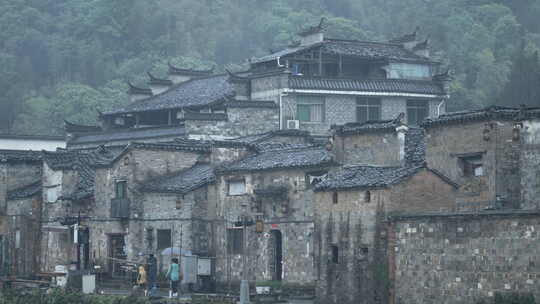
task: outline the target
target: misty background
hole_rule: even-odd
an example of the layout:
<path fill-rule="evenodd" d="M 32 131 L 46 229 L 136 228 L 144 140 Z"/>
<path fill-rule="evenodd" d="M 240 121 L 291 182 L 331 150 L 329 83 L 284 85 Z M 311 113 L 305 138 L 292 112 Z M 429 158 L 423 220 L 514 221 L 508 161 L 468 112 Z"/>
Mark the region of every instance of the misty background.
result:
<path fill-rule="evenodd" d="M 326 37 L 382 41 L 413 31 L 419 25 L 419 39 L 429 38 L 433 59 L 443 62 L 442 68 L 449 67 L 454 78 L 447 110 L 451 111 L 482 107 L 494 104 L 513 106 L 521 105 L 540 106 L 540 67 L 538 56 L 540 45 L 540 0 L 113 0 L 2 0 L 0 4 L 0 133 L 41 134 L 62 134 L 63 119 L 82 124 L 95 124 L 98 113 L 128 102 L 126 80 L 145 88 L 148 71 L 165 78 L 168 60 L 178 67 L 204 69 L 215 66 L 217 71 L 247 69 L 247 58 L 262 56 L 286 46 L 298 38 L 294 35 L 302 28 L 317 24 L 322 16 L 327 17 Z"/>

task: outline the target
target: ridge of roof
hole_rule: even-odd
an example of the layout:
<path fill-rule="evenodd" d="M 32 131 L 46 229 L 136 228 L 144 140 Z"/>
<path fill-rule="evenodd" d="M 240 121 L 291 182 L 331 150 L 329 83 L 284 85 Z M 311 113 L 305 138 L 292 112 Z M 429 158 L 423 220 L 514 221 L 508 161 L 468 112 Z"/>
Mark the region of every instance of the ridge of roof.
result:
<path fill-rule="evenodd" d="M 293 169 L 312 167 L 330 166 L 335 164 L 334 158 L 332 154 L 324 148 L 315 146 L 310 146 L 306 147 L 280 148 L 260 151 L 256 154 L 247 157 L 238 161 L 220 166 L 216 171 L 220 173 L 246 172 L 270 170 Z"/>
<path fill-rule="evenodd" d="M 16 150 L 2 149 L 0 152 L 0 162 L 38 162 L 42 160 L 42 151 L 24 150 Z"/>
<path fill-rule="evenodd" d="M 493 106 L 481 109 L 445 113 L 436 118 L 427 118 L 421 125 L 422 127 L 427 128 L 448 124 L 453 124 L 466 122 L 483 121 L 498 119 L 519 121 L 532 118 L 540 118 L 540 107 L 524 107 L 516 108 L 510 107 Z"/>
<path fill-rule="evenodd" d="M 165 91 L 131 103 L 118 109 L 101 113 L 105 116 L 159 110 L 166 110 L 184 108 L 208 106 L 209 105 L 218 102 L 235 95 L 233 86 L 227 80 L 229 74 L 214 74 L 206 76 L 193 78 L 189 80 L 174 85 Z M 206 83 L 213 81 L 218 83 Z"/>
<path fill-rule="evenodd" d="M 215 182 L 214 170 L 210 164 L 202 163 L 195 163 L 192 167 L 184 169 L 180 171 L 159 177 L 145 183 L 140 189 L 145 192 L 170 193 L 175 193 L 186 194 L 203 186 Z"/>

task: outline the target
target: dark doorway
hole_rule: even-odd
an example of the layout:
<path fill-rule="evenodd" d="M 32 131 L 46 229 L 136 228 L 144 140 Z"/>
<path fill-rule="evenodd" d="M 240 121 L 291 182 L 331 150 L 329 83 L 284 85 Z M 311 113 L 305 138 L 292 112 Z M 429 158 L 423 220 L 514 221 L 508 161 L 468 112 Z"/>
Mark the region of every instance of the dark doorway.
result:
<path fill-rule="evenodd" d="M 125 245 L 125 240 L 123 234 L 110 234 L 109 237 L 109 270 L 112 277 L 124 277 L 125 273 L 122 267 L 122 260 L 126 260 Z"/>
<path fill-rule="evenodd" d="M 281 231 L 277 230 L 271 230 L 271 244 L 272 248 L 271 252 L 272 254 L 270 262 L 272 267 L 270 268 L 273 270 L 272 279 L 274 280 L 281 281 L 282 279 L 283 256 L 282 249 L 282 235 Z"/>

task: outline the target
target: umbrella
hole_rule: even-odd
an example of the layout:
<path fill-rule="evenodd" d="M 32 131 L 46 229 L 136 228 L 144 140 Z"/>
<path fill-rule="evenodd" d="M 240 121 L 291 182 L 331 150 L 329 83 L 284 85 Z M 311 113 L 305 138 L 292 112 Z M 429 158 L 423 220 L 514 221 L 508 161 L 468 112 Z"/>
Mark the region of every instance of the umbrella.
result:
<path fill-rule="evenodd" d="M 178 247 L 170 247 L 168 248 L 164 248 L 166 249 L 162 250 L 161 255 L 177 255 L 188 256 L 192 255 L 190 250 L 182 249 Z"/>

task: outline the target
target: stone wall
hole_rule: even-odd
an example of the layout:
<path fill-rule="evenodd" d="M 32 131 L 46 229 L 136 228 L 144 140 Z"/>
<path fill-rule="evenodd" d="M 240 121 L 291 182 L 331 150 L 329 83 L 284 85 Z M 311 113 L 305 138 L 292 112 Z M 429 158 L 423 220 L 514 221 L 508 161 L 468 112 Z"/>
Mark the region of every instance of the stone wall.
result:
<path fill-rule="evenodd" d="M 185 120 L 185 126 L 186 132 L 190 137 L 207 138 L 213 137 L 228 138 L 258 134 L 279 129 L 279 112 L 278 108 L 227 108 L 228 120 Z"/>
<path fill-rule="evenodd" d="M 337 203 L 333 203 L 334 192 L 317 192 L 315 196 L 316 207 L 315 241 L 316 239 L 315 262 L 317 285 L 317 302 L 322 304 L 333 303 L 387 303 L 389 282 L 387 264 L 387 234 L 384 228 L 383 221 L 389 214 L 400 213 L 452 210 L 454 205 L 454 188 L 429 170 L 423 170 L 401 183 L 386 189 L 356 190 L 337 192 Z M 366 191 L 370 192 L 370 200 L 366 201 Z"/>
<path fill-rule="evenodd" d="M 0 162 L 0 210 L 5 212 L 7 205 L 7 193 L 18 188 L 29 185 L 37 181 L 41 178 L 41 162 L 26 163 L 8 162 Z"/>
<path fill-rule="evenodd" d="M 428 166 L 441 172 L 460 185 L 460 192 L 457 198 L 456 203 L 461 210 L 473 210 L 482 209 L 493 204 L 496 198 L 497 155 L 495 147 L 506 144 L 508 139 L 507 130 L 511 128 L 508 122 L 494 123 L 493 128 L 489 127 L 489 140 L 484 140 L 483 131 L 485 127 L 485 122 L 474 122 L 476 123 L 456 124 L 431 127 L 426 129 L 426 159 Z M 483 176 L 464 177 L 459 160 L 459 155 L 464 155 L 477 152 L 482 155 L 483 169 Z"/>
<path fill-rule="evenodd" d="M 521 166 L 520 170 L 521 178 L 520 186 L 522 191 L 521 196 L 521 208 L 526 209 L 540 209 L 540 170 L 537 168 L 540 168 L 540 123 L 537 119 L 532 121 L 525 121 L 521 133 L 522 137 L 521 140 L 522 144 L 521 151 Z"/>
<path fill-rule="evenodd" d="M 389 131 L 341 136 L 335 136 L 334 146 L 336 155 L 339 162 L 346 165 L 355 164 L 364 164 L 386 166 L 398 166 L 402 164 L 402 160 L 400 156 L 400 151 L 404 149 L 404 142 L 400 142 L 396 132 L 393 130 Z"/>
<path fill-rule="evenodd" d="M 393 303 L 400 304 L 413 303 L 417 304 L 426 303 L 475 303 L 479 300 L 492 298 L 496 292 L 533 293 L 538 300 L 540 296 L 539 264 L 540 249 L 539 245 L 540 213 L 513 213 L 493 212 L 440 216 L 423 216 L 397 219 L 389 228 L 395 232 L 395 241 L 392 245 L 393 249 L 394 277 L 395 295 Z"/>
<path fill-rule="evenodd" d="M 223 286 L 236 283 L 240 280 L 242 273 L 242 254 L 230 254 L 227 249 L 227 229 L 232 229 L 234 222 L 238 221 L 243 212 L 242 204 L 246 204 L 248 212 L 252 217 L 258 217 L 264 221 L 264 233 L 256 233 L 253 225 L 248 228 L 249 266 L 249 279 L 253 281 L 275 280 L 277 268 L 274 253 L 278 235 L 281 237 L 282 255 L 282 267 L 281 278 L 286 285 L 309 286 L 313 285 L 313 233 L 314 229 L 313 214 L 313 191 L 306 184 L 306 172 L 312 172 L 310 169 L 291 169 L 237 174 L 229 174 L 219 177 L 217 185 L 218 200 L 217 217 L 226 221 L 216 228 L 216 280 Z M 245 179 L 247 191 L 246 195 L 234 196 L 227 195 L 227 181 L 234 179 Z M 255 194 L 254 189 L 270 191 L 276 186 L 288 188 L 284 194 Z"/>

